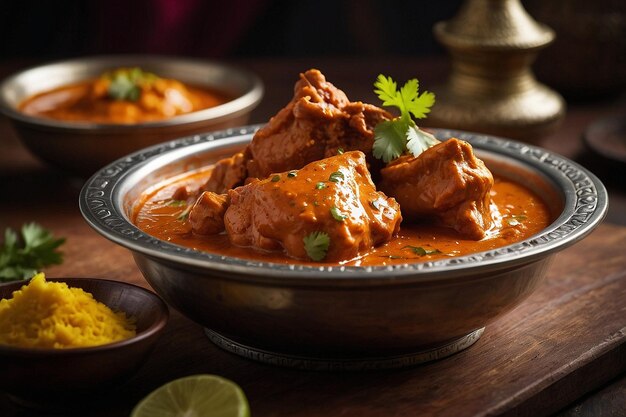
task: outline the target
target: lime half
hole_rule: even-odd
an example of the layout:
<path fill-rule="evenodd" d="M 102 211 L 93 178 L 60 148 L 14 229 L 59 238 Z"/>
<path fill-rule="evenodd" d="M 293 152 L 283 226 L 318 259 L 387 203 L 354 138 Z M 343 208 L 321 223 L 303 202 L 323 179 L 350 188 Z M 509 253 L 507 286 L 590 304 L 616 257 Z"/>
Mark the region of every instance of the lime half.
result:
<path fill-rule="evenodd" d="M 214 375 L 194 375 L 174 380 L 156 389 L 138 403 L 131 413 L 131 417 L 249 417 L 250 413 L 247 399 L 239 386 L 230 380 Z"/>

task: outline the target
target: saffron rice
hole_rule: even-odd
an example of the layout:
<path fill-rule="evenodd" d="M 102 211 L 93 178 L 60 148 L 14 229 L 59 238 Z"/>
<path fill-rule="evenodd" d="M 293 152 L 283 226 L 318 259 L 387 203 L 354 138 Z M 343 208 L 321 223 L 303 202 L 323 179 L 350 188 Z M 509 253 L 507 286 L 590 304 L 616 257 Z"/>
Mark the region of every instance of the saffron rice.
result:
<path fill-rule="evenodd" d="M 47 282 L 43 273 L 39 273 L 19 290 L 13 292 L 13 299 L 0 299 L 0 344 L 31 348 L 71 348 L 95 346 L 109 343 L 129 338 L 135 335 L 135 324 L 122 312 L 114 312 L 107 306 L 95 300 L 91 294 L 79 288 L 72 288 L 62 282 Z"/>

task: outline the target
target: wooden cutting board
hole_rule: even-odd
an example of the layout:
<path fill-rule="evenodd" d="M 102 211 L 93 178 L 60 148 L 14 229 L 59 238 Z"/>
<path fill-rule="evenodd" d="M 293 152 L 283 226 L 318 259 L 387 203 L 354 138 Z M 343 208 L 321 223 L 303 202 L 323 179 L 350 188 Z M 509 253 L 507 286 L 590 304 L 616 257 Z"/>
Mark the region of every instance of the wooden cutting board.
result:
<path fill-rule="evenodd" d="M 519 307 L 488 326 L 479 341 L 467 350 L 437 362 L 401 370 L 352 373 L 326 373 L 279 368 L 250 361 L 223 351 L 210 343 L 199 326 L 174 311 L 163 338 L 137 376 L 81 412 L 81 416 L 127 416 L 134 405 L 154 388 L 177 377 L 201 373 L 217 374 L 235 380 L 248 396 L 253 416 L 452 416 L 542 416 L 551 414 L 626 370 L 626 228 L 603 224 L 587 238 L 557 255 L 545 281 L 535 293 Z M 31 206 L 4 212 L 14 227 L 22 221 L 37 218 L 57 234 L 66 237 L 65 264 L 46 270 L 49 277 L 74 276 L 103 277 L 131 282 L 149 287 L 137 269 L 129 252 L 111 243 L 94 232 L 85 224 L 74 205 L 61 204 L 41 216 L 41 207 Z M 0 415 L 8 417 L 21 415 L 38 416 L 34 413 L 17 410 L 6 398 L 0 396 Z"/>

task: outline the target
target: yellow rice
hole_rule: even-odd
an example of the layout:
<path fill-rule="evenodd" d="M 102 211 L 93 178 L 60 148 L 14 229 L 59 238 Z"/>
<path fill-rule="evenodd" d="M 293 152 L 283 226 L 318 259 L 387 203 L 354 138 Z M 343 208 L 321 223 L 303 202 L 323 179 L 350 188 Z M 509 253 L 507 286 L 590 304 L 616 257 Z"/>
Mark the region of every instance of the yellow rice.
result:
<path fill-rule="evenodd" d="M 135 324 L 122 312 L 114 312 L 107 306 L 95 300 L 91 294 L 79 288 L 70 288 L 67 284 L 59 282 L 47 282 L 43 273 L 38 273 L 29 283 L 13 293 L 13 299 L 0 299 L 0 344 L 24 347 L 49 348 L 74 348 L 100 345 L 126 339 L 135 335 Z"/>

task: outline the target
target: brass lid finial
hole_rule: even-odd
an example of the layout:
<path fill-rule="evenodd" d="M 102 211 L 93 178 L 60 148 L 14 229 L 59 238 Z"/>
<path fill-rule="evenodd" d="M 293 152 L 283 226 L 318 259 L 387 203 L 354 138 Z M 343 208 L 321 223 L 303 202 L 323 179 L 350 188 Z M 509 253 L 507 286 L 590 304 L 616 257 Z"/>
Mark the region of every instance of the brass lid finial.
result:
<path fill-rule="evenodd" d="M 490 133 L 534 142 L 555 128 L 564 115 L 565 104 L 561 96 L 536 80 L 530 68 L 539 50 L 550 44 L 555 36 L 551 29 L 535 21 L 524 9 L 519 0 L 466 0 L 457 14 L 450 20 L 437 23 L 434 28 L 435 37 L 448 49 L 451 56 L 452 69 L 448 83 L 442 87 L 434 89 L 437 96 L 437 102 L 428 120 L 429 125 Z"/>

